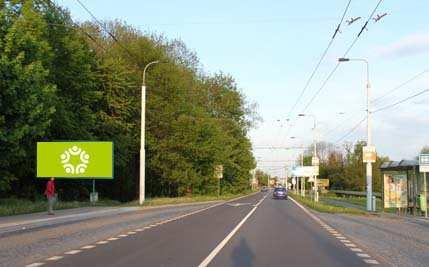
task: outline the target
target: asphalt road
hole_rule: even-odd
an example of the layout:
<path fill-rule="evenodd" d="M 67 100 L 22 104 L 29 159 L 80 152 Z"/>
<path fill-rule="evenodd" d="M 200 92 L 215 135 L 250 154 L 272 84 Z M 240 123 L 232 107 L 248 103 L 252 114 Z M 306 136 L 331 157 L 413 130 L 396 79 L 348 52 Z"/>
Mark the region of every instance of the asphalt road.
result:
<path fill-rule="evenodd" d="M 83 247 L 74 249 L 38 262 L 29 266 L 187 266 L 253 266 L 369 266 L 364 260 L 373 260 L 367 253 L 362 257 L 343 244 L 341 240 L 325 229 L 316 221 L 290 200 L 273 200 L 270 193 L 260 193 L 232 202 L 223 204 L 188 215 L 155 224 L 146 228 L 141 228 Z"/>

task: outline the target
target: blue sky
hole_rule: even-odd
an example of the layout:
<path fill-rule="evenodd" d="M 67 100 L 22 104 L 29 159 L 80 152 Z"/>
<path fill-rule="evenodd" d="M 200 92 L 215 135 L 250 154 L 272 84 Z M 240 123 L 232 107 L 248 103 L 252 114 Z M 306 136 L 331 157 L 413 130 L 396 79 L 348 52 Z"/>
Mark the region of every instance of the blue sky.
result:
<path fill-rule="evenodd" d="M 287 127 L 285 123 L 291 108 L 304 86 L 307 79 L 333 34 L 348 0 L 312 1 L 243 1 L 193 1 L 81 0 L 99 19 L 120 19 L 146 32 L 163 34 L 169 38 L 181 38 L 189 48 L 197 53 L 206 71 L 211 72 L 221 71 L 232 74 L 249 101 L 259 103 L 258 111 L 265 121 L 249 134 L 255 146 L 293 146 L 302 143 L 308 146 L 312 137 L 312 121 L 309 117 L 296 119 L 296 113 L 300 112 L 321 85 L 326 76 L 336 63 L 336 59 L 343 54 L 376 4 L 378 0 L 352 0 L 346 19 L 361 16 L 361 20 L 349 26 L 344 23 L 325 59 L 292 116 L 294 127 Z M 429 69 L 429 2 L 418 0 L 400 1 L 384 0 L 377 13 L 390 13 L 377 23 L 371 22 L 348 56 L 358 58 L 366 58 L 370 61 L 371 81 L 374 97 L 379 96 L 424 70 Z M 364 67 L 358 62 L 343 63 L 307 111 L 316 115 L 320 123 L 319 132 L 322 140 L 335 142 L 364 117 L 366 98 L 364 87 Z M 375 145 L 379 154 L 387 155 L 396 160 L 414 157 L 423 145 L 429 145 L 429 93 L 391 109 L 374 114 L 373 124 Z M 429 87 L 429 72 L 383 99 L 376 108 L 395 102 Z M 255 150 L 256 156 L 263 161 L 277 161 L 260 163 L 260 167 L 279 166 L 285 165 L 281 161 L 295 158 L 297 151 Z M 91 20 L 90 16 L 73 0 L 57 0 L 56 2 L 70 9 L 73 18 L 78 21 Z M 365 122 L 355 132 L 342 141 L 354 141 L 365 138 Z M 300 137 L 291 141 L 290 135 Z M 280 174 L 276 169 L 271 173 Z"/>

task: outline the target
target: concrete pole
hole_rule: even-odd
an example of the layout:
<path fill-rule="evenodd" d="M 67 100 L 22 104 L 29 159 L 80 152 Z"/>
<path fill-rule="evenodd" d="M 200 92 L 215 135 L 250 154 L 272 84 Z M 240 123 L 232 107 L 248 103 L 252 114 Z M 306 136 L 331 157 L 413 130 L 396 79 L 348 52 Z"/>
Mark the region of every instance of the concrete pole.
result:
<path fill-rule="evenodd" d="M 143 77 L 141 91 L 141 122 L 140 145 L 140 162 L 139 197 L 139 204 L 142 205 L 145 200 L 145 116 L 146 96 L 146 92 L 145 79 L 146 71 L 148 67 L 154 64 L 159 63 L 159 61 L 153 61 L 149 63 L 148 63 L 144 69 L 143 72 Z"/>
<path fill-rule="evenodd" d="M 146 86 L 142 84 L 141 95 L 141 123 L 140 144 L 140 171 L 139 192 L 139 204 L 142 205 L 145 200 L 145 118 Z"/>
<path fill-rule="evenodd" d="M 366 66 L 366 75 L 367 85 L 366 83 L 367 91 L 367 146 L 371 146 L 372 144 L 372 136 L 371 113 L 370 105 L 371 93 L 371 88 L 369 78 L 369 65 L 367 60 L 363 59 L 362 61 L 364 61 Z M 367 199 L 367 210 L 370 211 L 375 211 L 377 207 L 373 206 L 373 202 L 372 197 L 373 197 L 372 188 L 372 164 L 371 162 L 367 162 L 366 169 Z"/>

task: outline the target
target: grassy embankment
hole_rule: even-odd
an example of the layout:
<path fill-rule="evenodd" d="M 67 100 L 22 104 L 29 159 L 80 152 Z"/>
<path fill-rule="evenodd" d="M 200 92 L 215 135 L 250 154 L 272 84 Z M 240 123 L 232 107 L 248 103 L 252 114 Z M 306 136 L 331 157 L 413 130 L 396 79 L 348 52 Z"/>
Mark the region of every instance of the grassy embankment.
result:
<path fill-rule="evenodd" d="M 311 199 L 308 197 L 303 197 L 298 195 L 292 194 L 293 199 L 294 199 L 300 203 L 310 208 L 319 212 L 330 213 L 340 213 L 347 214 L 360 215 L 364 215 L 368 214 L 366 211 L 359 209 L 351 207 L 346 207 L 338 205 L 328 204 L 322 200 L 324 199 L 322 197 L 319 202 L 315 202 Z"/>

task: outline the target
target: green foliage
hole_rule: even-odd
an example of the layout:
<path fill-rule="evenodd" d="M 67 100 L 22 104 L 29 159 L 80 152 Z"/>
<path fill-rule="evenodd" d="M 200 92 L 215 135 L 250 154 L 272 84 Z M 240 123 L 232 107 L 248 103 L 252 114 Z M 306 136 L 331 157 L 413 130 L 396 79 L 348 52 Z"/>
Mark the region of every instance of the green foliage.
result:
<path fill-rule="evenodd" d="M 330 189 L 360 191 L 365 191 L 366 179 L 366 167 L 362 160 L 362 147 L 366 145 L 366 142 L 362 141 L 357 141 L 354 145 L 346 144 L 343 149 L 339 149 L 335 145 L 327 143 L 321 143 L 317 144 L 318 150 L 317 150 L 320 161 L 319 178 L 326 178 L 330 180 Z M 382 163 L 389 160 L 387 157 L 377 156 L 376 162 L 372 164 L 373 174 L 373 190 L 380 193 L 382 189 L 382 177 L 380 167 Z M 311 165 L 311 156 L 304 156 L 304 165 Z M 312 153 L 311 151 L 307 151 L 306 154 Z"/>
<path fill-rule="evenodd" d="M 115 179 L 111 181 L 97 181 L 97 189 L 102 195 L 125 201 L 136 198 L 138 189 L 142 69 L 151 61 L 156 60 L 163 62 L 149 67 L 146 77 L 146 191 L 149 196 L 180 196 L 192 194 L 217 194 L 218 182 L 214 177 L 214 167 L 220 164 L 224 166 L 224 178 L 221 182 L 222 194 L 243 192 L 249 189 L 250 171 L 256 167 L 247 133 L 259 119 L 252 104 L 248 103 L 231 76 L 220 73 L 209 75 L 204 73 L 195 54 L 187 49 L 183 42 L 176 40 L 168 40 L 162 36 L 144 34 L 120 21 L 107 22 L 106 26 L 121 44 L 117 43 L 97 25 L 86 21 L 79 28 L 73 23 L 68 13 L 47 0 L 27 1 L 2 1 L 0 35 L 1 56 L 0 61 L 0 159 L 0 195 L 14 194 L 31 198 L 43 192 L 43 182 L 35 182 L 35 149 L 37 141 L 72 140 L 110 140 L 115 142 Z M 79 199 L 87 195 L 90 183 L 83 181 L 64 181 L 58 183 L 58 188 L 65 199 Z"/>

